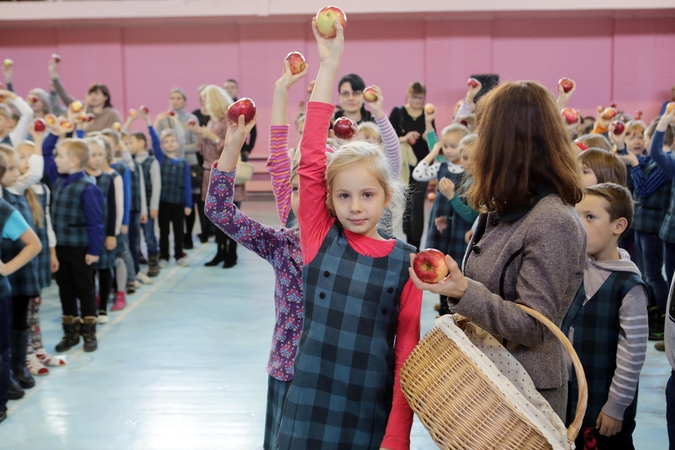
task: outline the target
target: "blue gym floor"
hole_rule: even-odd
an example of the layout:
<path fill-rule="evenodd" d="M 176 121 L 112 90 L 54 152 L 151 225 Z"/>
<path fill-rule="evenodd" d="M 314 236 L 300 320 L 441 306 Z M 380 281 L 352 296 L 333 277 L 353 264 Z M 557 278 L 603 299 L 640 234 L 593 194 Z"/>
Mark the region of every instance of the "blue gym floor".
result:
<path fill-rule="evenodd" d="M 197 242 L 190 253 L 190 266 L 185 268 L 169 264 L 151 286 L 145 286 L 128 298 L 129 305 L 125 310 L 110 314 L 110 323 L 98 326 L 98 351 L 85 354 L 79 346 L 64 355 L 68 364 L 62 368 L 50 368 L 51 374 L 37 379 L 37 384 L 22 400 L 9 402 L 9 418 L 0 425 L 0 449 L 62 449 L 75 450 L 132 449 L 261 449 L 263 437 L 267 381 L 266 366 L 273 325 L 273 272 L 267 263 L 249 251 L 240 248 L 238 265 L 231 269 L 202 267 L 215 253 L 215 243 L 201 245 Z M 638 424 L 634 437 L 637 450 L 667 449 L 664 388 L 671 370 L 665 354 L 655 351 L 651 342 L 640 382 Z M 61 336 L 61 311 L 55 286 L 45 291 L 41 317 L 45 347 L 51 352 Z M 278 226 L 274 203 L 270 201 L 248 201 L 243 203 L 243 210 L 257 220 Z M 422 333 L 433 327 L 437 296 L 426 293 L 422 311 Z M 416 421 L 412 433 L 412 449 L 437 449 L 422 425 Z"/>

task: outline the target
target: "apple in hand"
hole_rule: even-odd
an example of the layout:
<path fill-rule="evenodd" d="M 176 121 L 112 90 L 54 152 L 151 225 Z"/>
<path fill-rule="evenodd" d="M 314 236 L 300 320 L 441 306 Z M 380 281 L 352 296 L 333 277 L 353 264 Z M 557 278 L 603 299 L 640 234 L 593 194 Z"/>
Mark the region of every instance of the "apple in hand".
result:
<path fill-rule="evenodd" d="M 77 100 L 71 103 L 69 107 L 72 112 L 76 113 L 81 111 L 84 107 L 83 103 L 81 101 Z"/>
<path fill-rule="evenodd" d="M 425 249 L 414 256 L 413 269 L 415 273 L 421 281 L 432 284 L 437 283 L 445 278 L 450 272 L 445 260 L 445 256 L 441 251 L 434 249 Z"/>
<path fill-rule="evenodd" d="M 5 59 L 4 62 L 4 67 L 8 68 L 12 66 L 14 64 L 13 60 L 9 59 Z"/>
<path fill-rule="evenodd" d="M 609 107 L 604 109 L 602 113 L 601 114 L 601 118 L 605 120 L 609 120 L 616 116 L 618 112 L 617 112 L 616 108 L 611 106 Z"/>
<path fill-rule="evenodd" d="M 194 126 L 197 125 L 197 121 L 194 119 L 189 119 L 188 121 L 188 125 L 190 126 Z"/>
<path fill-rule="evenodd" d="M 120 122 L 114 122 L 111 127 L 114 131 L 119 132 L 120 132 L 122 128 L 122 124 L 121 126 Z"/>
<path fill-rule="evenodd" d="M 176 115 L 174 114 L 176 114 L 174 110 L 171 110 L 167 111 L 168 116 L 172 117 Z"/>
<path fill-rule="evenodd" d="M 302 72 L 306 66 L 306 61 L 304 56 L 299 52 L 294 51 L 288 54 L 285 59 L 289 62 L 291 73 L 295 75 Z"/>
<path fill-rule="evenodd" d="M 562 87 L 564 92 L 565 93 L 569 93 L 574 87 L 574 82 L 570 79 L 565 77 L 561 79 L 560 79 L 558 83 L 558 85 Z"/>
<path fill-rule="evenodd" d="M 641 120 L 643 113 L 643 111 L 639 110 L 637 110 L 634 115 L 633 120 L 636 121 Z"/>
<path fill-rule="evenodd" d="M 625 124 L 620 120 L 618 120 L 614 122 L 614 134 L 616 135 L 620 135 L 624 132 L 625 128 Z"/>
<path fill-rule="evenodd" d="M 363 97 L 366 102 L 373 102 L 377 101 L 377 96 L 372 86 L 369 86 L 364 89 L 363 93 Z"/>
<path fill-rule="evenodd" d="M 572 125 L 576 123 L 578 119 L 578 115 L 576 111 L 574 109 L 570 108 L 566 108 L 561 111 L 562 115 L 566 121 L 567 125 Z"/>
<path fill-rule="evenodd" d="M 71 130 L 73 129 L 73 125 L 70 121 L 66 120 L 65 120 L 60 123 L 61 128 L 65 129 L 66 130 Z"/>
<path fill-rule="evenodd" d="M 229 106 L 226 113 L 229 120 L 234 124 L 238 123 L 239 116 L 244 115 L 245 119 L 245 123 L 247 124 L 255 117 L 256 113 L 256 106 L 253 100 L 249 98 L 242 98 Z"/>
<path fill-rule="evenodd" d="M 36 103 L 39 99 L 35 94 L 31 94 L 29 95 L 28 95 L 27 99 L 29 103 Z"/>
<path fill-rule="evenodd" d="M 87 115 L 86 113 L 85 120 L 87 122 L 91 122 L 95 120 L 95 115 L 92 113 L 88 113 Z"/>
<path fill-rule="evenodd" d="M 353 120 L 343 116 L 337 119 L 334 124 L 333 129 L 334 133 L 337 138 L 345 140 L 351 138 L 354 134 L 354 129 L 357 125 Z"/>
<path fill-rule="evenodd" d="M 129 110 L 129 116 L 134 117 L 138 114 L 137 110 L 132 108 L 130 109 Z"/>
<path fill-rule="evenodd" d="M 37 132 L 41 132 L 45 131 L 46 127 L 46 123 L 44 119 L 40 118 L 39 118 L 34 121 L 34 130 Z"/>
<path fill-rule="evenodd" d="M 436 198 L 437 197 L 436 193 L 432 192 L 427 195 L 427 197 L 428 201 L 433 202 Z"/>
<path fill-rule="evenodd" d="M 149 113 L 149 109 L 145 106 L 143 104 L 140 108 L 139 107 L 140 111 L 143 115 L 147 115 Z"/>
<path fill-rule="evenodd" d="M 668 114 L 674 110 L 675 108 L 675 102 L 671 102 L 667 104 L 666 109 L 666 114 Z"/>
<path fill-rule="evenodd" d="M 347 18 L 345 13 L 339 8 L 335 6 L 327 6 L 318 11 L 316 18 L 316 25 L 320 34 L 327 38 L 334 38 L 337 34 L 334 24 L 335 20 L 338 20 L 344 29 L 346 26 Z"/>
<path fill-rule="evenodd" d="M 52 58 L 55 63 L 60 63 L 61 59 L 61 56 L 55 53 L 53 55 L 52 53 Z"/>
<path fill-rule="evenodd" d="M 55 115 L 51 114 L 47 114 L 44 119 L 45 119 L 46 124 L 50 126 L 54 126 L 56 123 L 57 119 Z"/>
<path fill-rule="evenodd" d="M 588 148 L 582 141 L 578 140 L 576 140 L 575 143 L 577 147 L 583 151 L 587 150 Z"/>
<path fill-rule="evenodd" d="M 616 108 L 615 109 L 617 108 L 617 104 L 613 102 L 610 104 L 611 109 L 612 108 Z"/>
<path fill-rule="evenodd" d="M 424 112 L 427 114 L 431 115 L 435 113 L 435 108 L 433 104 L 429 103 L 427 103 L 424 108 Z"/>
<path fill-rule="evenodd" d="M 469 78 L 467 82 L 467 84 L 470 88 L 474 88 L 478 86 L 478 80 L 474 78 Z"/>

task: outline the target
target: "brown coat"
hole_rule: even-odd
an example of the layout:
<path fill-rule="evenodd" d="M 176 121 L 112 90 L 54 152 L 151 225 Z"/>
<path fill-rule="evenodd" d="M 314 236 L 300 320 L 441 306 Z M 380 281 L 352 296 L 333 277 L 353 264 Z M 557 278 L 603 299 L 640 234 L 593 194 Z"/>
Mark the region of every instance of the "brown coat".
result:
<path fill-rule="evenodd" d="M 513 302 L 523 304 L 540 312 L 559 326 L 582 281 L 586 259 L 586 232 L 574 208 L 563 204 L 558 195 L 552 194 L 542 198 L 529 212 L 512 223 L 500 222 L 496 213 L 481 216 L 479 226 L 474 239 L 479 238 L 478 242 L 472 241 L 464 261 L 464 273 L 469 279 L 469 285 L 462 299 L 452 309 L 507 343 L 506 347 L 529 373 L 537 389 L 558 389 L 568 381 L 562 345 L 544 326 L 517 307 Z M 481 225 L 486 231 L 480 236 Z"/>

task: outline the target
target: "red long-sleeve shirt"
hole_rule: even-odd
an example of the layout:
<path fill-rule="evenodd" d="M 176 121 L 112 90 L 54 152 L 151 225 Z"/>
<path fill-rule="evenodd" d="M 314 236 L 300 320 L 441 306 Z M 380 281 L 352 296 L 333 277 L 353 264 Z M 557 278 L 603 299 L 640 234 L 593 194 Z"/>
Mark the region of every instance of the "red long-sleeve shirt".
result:
<path fill-rule="evenodd" d="M 309 264 L 316 256 L 329 230 L 336 220 L 330 213 L 326 204 L 327 189 L 325 175 L 327 161 L 326 154 L 326 139 L 334 105 L 317 102 L 309 102 L 307 108 L 305 127 L 301 144 L 301 157 L 298 172 L 300 179 L 300 200 L 298 208 L 301 248 L 304 264 Z M 409 279 L 401 295 L 395 345 L 395 371 L 393 403 L 383 442 L 380 446 L 391 450 L 410 449 L 410 434 L 413 418 L 413 413 L 400 388 L 399 374 L 403 364 L 419 340 L 422 293 Z M 374 258 L 388 256 L 395 246 L 395 240 L 378 240 L 344 230 L 345 236 L 350 246 L 361 255 Z"/>

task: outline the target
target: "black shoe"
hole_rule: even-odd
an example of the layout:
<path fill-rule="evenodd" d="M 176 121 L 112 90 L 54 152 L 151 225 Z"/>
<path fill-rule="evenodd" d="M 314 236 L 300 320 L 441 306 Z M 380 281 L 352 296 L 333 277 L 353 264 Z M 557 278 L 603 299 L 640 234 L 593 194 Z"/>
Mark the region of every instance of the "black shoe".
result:
<path fill-rule="evenodd" d="M 7 417 L 7 409 L 5 408 L 1 409 L 0 410 L 0 423 L 4 421 Z"/>
<path fill-rule="evenodd" d="M 226 258 L 225 259 L 226 255 L 225 249 L 223 245 L 219 245 L 218 250 L 214 258 L 210 261 L 204 264 L 207 267 L 211 267 L 216 266 L 222 262 L 224 262 Z"/>
<path fill-rule="evenodd" d="M 146 265 L 148 264 L 148 260 L 146 260 L 144 256 L 141 253 L 139 256 L 139 264 L 142 265 Z"/>
<path fill-rule="evenodd" d="M 130 283 L 127 283 L 126 290 L 127 295 L 130 295 L 135 293 L 137 291 L 133 282 Z"/>
<path fill-rule="evenodd" d="M 209 239 L 208 235 L 203 233 L 197 234 L 200 241 L 200 243 L 205 244 L 203 243 L 208 243 L 208 239 Z"/>
<path fill-rule="evenodd" d="M 7 396 L 9 400 L 17 400 L 22 398 L 25 394 L 24 390 L 17 384 L 14 380 L 12 376 L 10 376 L 10 381 L 7 392 Z"/>
<path fill-rule="evenodd" d="M 26 356 L 28 341 L 28 336 L 29 330 L 18 331 L 16 330 L 11 330 L 12 358 L 11 356 L 12 366 L 12 371 L 14 378 L 23 389 L 28 389 L 35 386 L 35 382 L 26 365 Z"/>
<path fill-rule="evenodd" d="M 84 341 L 84 348 L 83 348 L 85 352 L 92 352 L 97 349 L 96 326 L 97 322 L 96 317 L 84 317 L 82 323 L 80 327 L 82 336 Z"/>
<path fill-rule="evenodd" d="M 80 336 L 80 321 L 79 317 L 67 316 L 63 316 L 62 320 L 62 324 L 64 332 L 64 335 L 61 341 L 55 348 L 57 352 L 65 352 L 74 346 L 79 344 Z"/>
<path fill-rule="evenodd" d="M 194 245 L 192 240 L 191 240 L 184 242 L 183 248 L 186 250 L 190 250 L 194 249 Z"/>
<path fill-rule="evenodd" d="M 224 268 L 226 269 L 234 267 L 236 265 L 237 261 L 236 259 L 229 259 L 224 262 L 223 267 Z"/>

